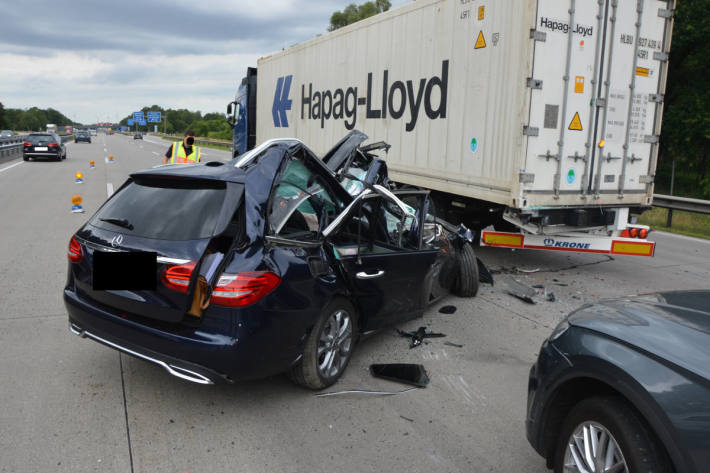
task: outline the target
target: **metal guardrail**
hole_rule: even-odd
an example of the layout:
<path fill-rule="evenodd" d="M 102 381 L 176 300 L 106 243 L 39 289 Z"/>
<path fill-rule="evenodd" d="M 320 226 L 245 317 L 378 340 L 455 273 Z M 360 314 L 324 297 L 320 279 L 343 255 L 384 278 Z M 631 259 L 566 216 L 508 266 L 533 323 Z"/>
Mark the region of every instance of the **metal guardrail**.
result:
<path fill-rule="evenodd" d="M 232 142 L 224 140 L 213 140 L 195 139 L 196 144 L 221 146 L 229 148 L 233 147 L 232 146 Z M 159 133 L 151 133 L 151 134 L 159 136 L 166 138 L 174 139 L 176 141 L 183 141 L 183 136 L 170 135 Z"/>
<path fill-rule="evenodd" d="M 676 210 L 680 210 L 698 213 L 710 214 L 710 200 L 705 200 L 697 199 L 673 196 L 654 194 L 653 199 L 653 206 Z"/>

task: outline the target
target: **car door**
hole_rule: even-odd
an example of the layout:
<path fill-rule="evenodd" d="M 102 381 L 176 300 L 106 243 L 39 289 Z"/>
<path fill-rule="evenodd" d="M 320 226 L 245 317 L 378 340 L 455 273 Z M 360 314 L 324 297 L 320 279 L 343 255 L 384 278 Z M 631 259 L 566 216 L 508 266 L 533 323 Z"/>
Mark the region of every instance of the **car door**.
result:
<path fill-rule="evenodd" d="M 342 276 L 347 282 L 363 318 L 364 329 L 371 330 L 420 316 L 428 300 L 431 282 L 430 272 L 437 259 L 439 249 L 423 245 L 421 230 L 423 213 L 417 209 L 407 205 L 381 186 L 373 186 L 373 190 L 367 189 L 324 231 L 328 247 L 333 253 Z"/>

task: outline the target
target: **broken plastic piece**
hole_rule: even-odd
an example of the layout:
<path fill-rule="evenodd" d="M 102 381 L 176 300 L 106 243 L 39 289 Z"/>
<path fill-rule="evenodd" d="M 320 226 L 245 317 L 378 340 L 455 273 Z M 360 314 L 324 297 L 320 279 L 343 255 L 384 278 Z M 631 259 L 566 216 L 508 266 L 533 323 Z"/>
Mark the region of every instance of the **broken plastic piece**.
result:
<path fill-rule="evenodd" d="M 554 293 L 550 292 L 547 296 L 547 300 L 551 302 L 555 302 L 556 301 L 556 297 L 555 297 Z"/>
<path fill-rule="evenodd" d="M 524 273 L 532 273 L 539 272 L 540 270 L 540 268 L 530 269 L 524 269 L 515 267 L 516 271 Z"/>
<path fill-rule="evenodd" d="M 322 397 L 339 395 L 346 394 L 359 394 L 378 395 L 389 396 L 396 395 L 408 392 L 419 388 L 417 387 L 413 387 L 401 391 L 391 392 L 384 391 L 364 390 L 346 390 L 334 392 L 322 393 L 316 394 L 315 397 Z"/>
<path fill-rule="evenodd" d="M 537 291 L 533 288 L 507 277 L 503 280 L 508 287 L 508 293 L 528 303 L 532 304 L 536 303 L 533 297 L 537 295 Z"/>
<path fill-rule="evenodd" d="M 395 329 L 400 336 L 409 338 L 411 336 L 410 349 L 420 345 L 424 338 L 436 338 L 445 337 L 446 335 L 442 333 L 426 332 L 426 327 L 419 327 L 416 332 L 409 332 L 398 329 Z"/>
<path fill-rule="evenodd" d="M 411 364 L 397 363 L 395 364 L 374 364 L 370 365 L 370 371 L 373 376 L 376 377 L 419 387 L 425 387 L 429 382 L 429 378 L 423 365 L 419 364 Z"/>
<path fill-rule="evenodd" d="M 455 313 L 457 309 L 455 306 L 451 305 L 448 305 L 444 306 L 439 309 L 439 313 L 446 314 L 451 314 Z"/>
<path fill-rule="evenodd" d="M 488 283 L 494 286 L 494 280 L 493 276 L 491 272 L 485 264 L 477 256 L 477 263 L 479 275 L 479 282 Z"/>

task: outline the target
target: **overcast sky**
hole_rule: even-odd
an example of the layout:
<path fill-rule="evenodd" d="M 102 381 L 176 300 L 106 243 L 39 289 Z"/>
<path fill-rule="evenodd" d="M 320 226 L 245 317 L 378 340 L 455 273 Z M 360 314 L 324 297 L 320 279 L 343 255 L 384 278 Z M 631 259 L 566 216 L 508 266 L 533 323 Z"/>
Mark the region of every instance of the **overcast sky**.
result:
<path fill-rule="evenodd" d="M 204 112 L 224 112 L 248 66 L 255 66 L 259 57 L 311 38 L 326 31 L 331 13 L 342 9 L 353 0 L 127 0 L 111 1 L 65 0 L 0 0 L 0 102 L 7 108 L 52 107 L 81 123 L 116 121 L 145 106 L 156 104 L 168 108 L 185 108 Z M 408 0 L 392 0 L 393 8 Z"/>

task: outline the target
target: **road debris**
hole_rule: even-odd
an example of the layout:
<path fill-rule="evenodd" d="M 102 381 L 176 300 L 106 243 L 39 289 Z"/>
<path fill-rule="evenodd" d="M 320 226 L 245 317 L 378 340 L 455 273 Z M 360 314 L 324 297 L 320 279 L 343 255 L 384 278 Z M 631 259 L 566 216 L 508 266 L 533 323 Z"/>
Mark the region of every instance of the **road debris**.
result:
<path fill-rule="evenodd" d="M 508 289 L 508 293 L 522 300 L 527 303 L 532 304 L 537 304 L 533 297 L 537 295 L 536 289 L 521 283 L 509 277 L 504 278 L 504 282 Z"/>
<path fill-rule="evenodd" d="M 413 387 L 401 391 L 389 392 L 385 391 L 365 390 L 347 390 L 332 392 L 315 394 L 315 397 L 323 397 L 340 395 L 347 394 L 363 394 L 372 395 L 391 396 L 405 393 L 413 390 L 420 389 L 417 387 Z"/>
<path fill-rule="evenodd" d="M 443 306 L 439 309 L 439 313 L 446 314 L 451 314 L 455 313 L 457 309 L 455 306 L 451 305 L 445 305 L 447 306 Z"/>
<path fill-rule="evenodd" d="M 477 263 L 479 275 L 479 282 L 488 283 L 494 286 L 494 280 L 493 276 L 491 272 L 485 264 L 477 256 Z"/>
<path fill-rule="evenodd" d="M 411 338 L 410 349 L 415 347 L 421 345 L 424 338 L 436 338 L 445 337 L 446 335 L 442 333 L 426 332 L 426 326 L 418 327 L 418 330 L 414 332 L 410 332 L 404 331 L 400 329 L 395 329 L 400 336 L 407 338 Z"/>
<path fill-rule="evenodd" d="M 401 418 L 410 422 L 414 422 L 414 419 L 409 418 L 402 415 L 400 415 Z"/>
<path fill-rule="evenodd" d="M 429 382 L 429 377 L 423 365 L 419 364 L 394 363 L 392 364 L 374 364 L 370 365 L 370 372 L 372 376 L 418 387 L 425 387 Z"/>
<path fill-rule="evenodd" d="M 540 268 L 530 269 L 526 269 L 515 267 L 514 269 L 519 272 L 524 273 L 535 273 L 540 271 Z"/>
<path fill-rule="evenodd" d="M 459 348 L 463 348 L 464 346 L 465 345 L 459 344 L 457 344 L 449 341 L 445 341 L 444 344 L 445 345 Z"/>
<path fill-rule="evenodd" d="M 550 292 L 547 295 L 547 300 L 550 302 L 554 302 L 556 301 L 556 297 L 555 297 L 554 293 Z"/>

